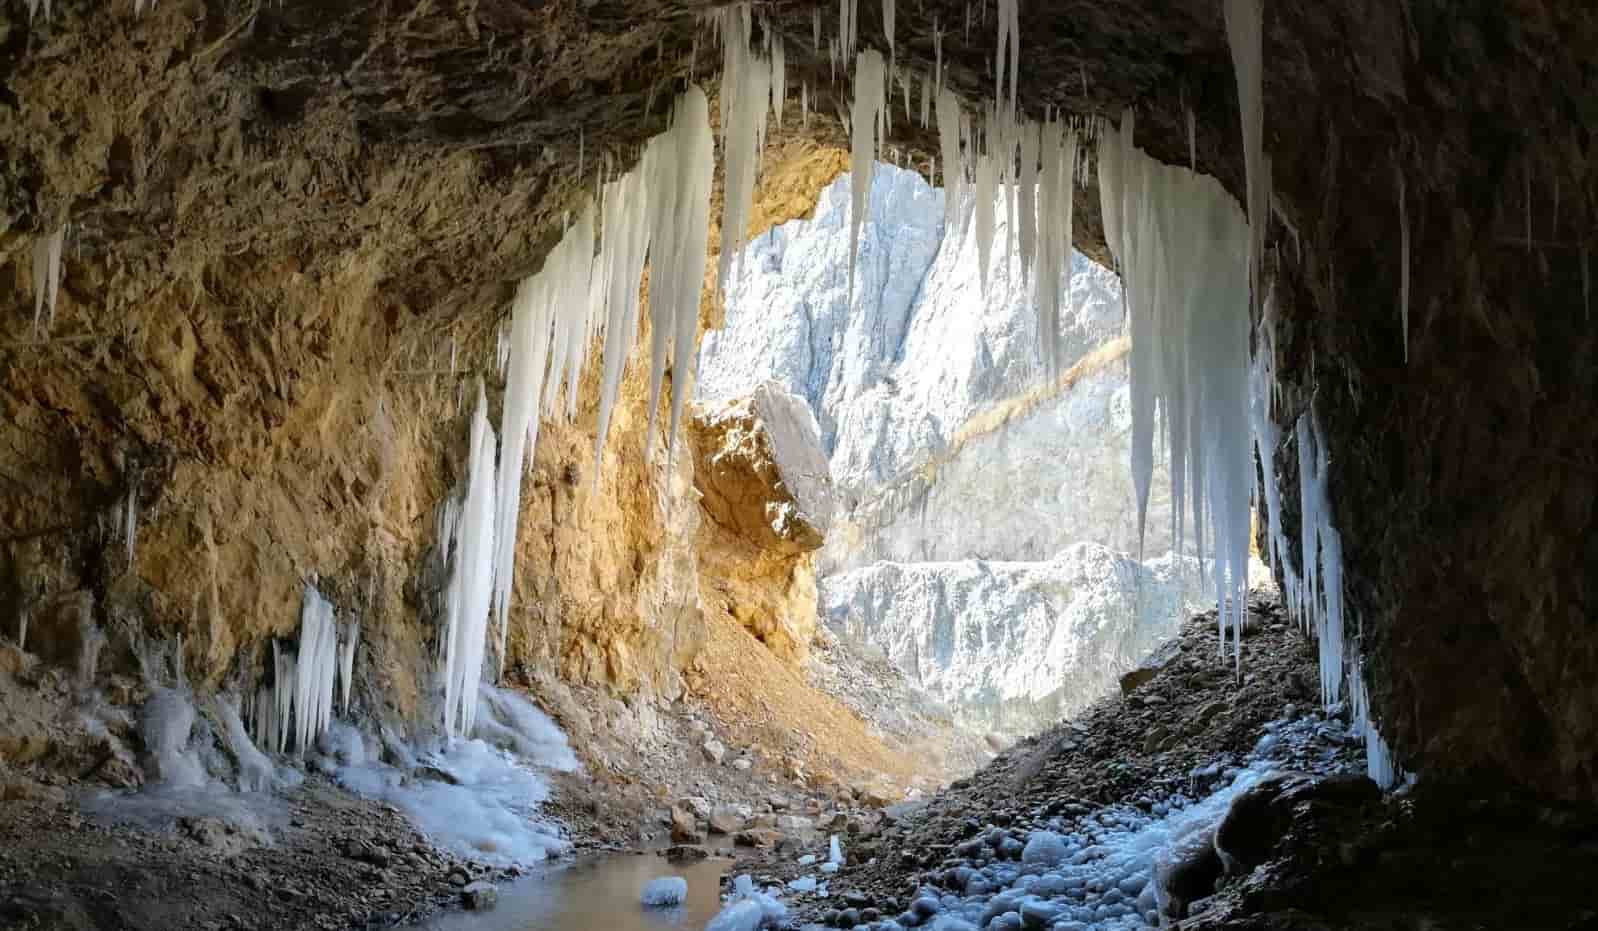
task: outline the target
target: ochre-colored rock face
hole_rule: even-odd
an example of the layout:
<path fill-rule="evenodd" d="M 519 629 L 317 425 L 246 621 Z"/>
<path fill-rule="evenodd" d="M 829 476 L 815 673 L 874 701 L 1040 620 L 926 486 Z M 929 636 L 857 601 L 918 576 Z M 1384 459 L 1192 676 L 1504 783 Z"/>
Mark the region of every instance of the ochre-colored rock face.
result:
<path fill-rule="evenodd" d="M 797 666 L 807 653 L 817 618 L 817 593 L 813 553 L 822 545 L 835 506 L 830 474 L 816 423 L 805 401 L 770 383 L 745 398 L 722 404 L 696 406 L 690 429 L 695 456 L 695 480 L 704 514 L 697 545 L 708 610 L 723 610 L 785 661 Z"/>
<path fill-rule="evenodd" d="M 606 160 L 627 165 L 690 73 L 708 82 L 717 57 L 688 5 L 482 2 L 396 10 L 350 0 L 279 4 L 171 0 L 136 19 L 129 4 L 58 3 L 55 19 L 28 21 L 20 3 L 0 4 L 0 260 L 9 275 L 0 314 L 0 625 L 17 625 L 25 609 L 82 590 L 109 634 L 106 668 L 130 668 L 134 627 L 184 636 L 191 676 L 221 686 L 235 668 L 254 670 L 267 637 L 291 632 L 301 580 L 314 573 L 344 615 L 364 618 L 363 667 L 399 714 L 420 704 L 430 641 L 423 553 L 433 541 L 433 507 L 464 468 L 456 392 L 477 373 L 493 381 L 493 327 L 516 279 L 537 268 L 578 192 Z M 1598 431 L 1589 266 L 1597 196 L 1590 167 L 1598 16 L 1584 4 L 1543 0 L 1409 5 L 1343 1 L 1266 5 L 1265 120 L 1275 202 L 1265 265 L 1275 278 L 1283 424 L 1314 406 L 1330 435 L 1332 512 L 1344 539 L 1351 625 L 1363 631 L 1375 711 L 1404 764 L 1438 770 L 1482 769 L 1557 795 L 1598 798 L 1598 556 L 1593 529 Z M 643 463 L 636 368 L 611 440 L 612 466 L 592 488 L 590 409 L 569 426 L 546 425 L 524 510 L 511 662 L 556 663 L 564 676 L 665 692 L 694 641 L 693 581 L 673 542 L 696 537 L 687 468 L 668 477 Z M 1168 162 L 1187 162 L 1191 108 L 1197 167 L 1242 192 L 1243 164 L 1230 54 L 1215 0 L 1038 0 L 1020 5 L 1022 107 L 1115 117 L 1134 106 L 1139 144 Z M 974 99 L 991 92 L 992 19 L 961 32 L 962 4 L 932 0 L 898 17 L 896 64 L 914 76 L 931 66 L 933 22 L 942 23 L 948 84 Z M 769 8 L 787 41 L 791 88 L 808 81 L 814 114 L 834 114 L 843 89 L 810 41 L 811 3 Z M 33 242 L 68 222 L 63 293 L 50 331 L 34 332 L 29 264 Z M 790 107 L 774 147 L 839 138 L 837 121 Z M 1399 174 L 1411 238 L 1408 360 L 1400 327 Z M 933 132 L 895 114 L 888 144 L 926 165 Z M 1076 199 L 1078 244 L 1103 259 L 1094 188 Z M 130 573 L 117 505 L 133 489 L 140 533 Z M 879 10 L 862 3 L 862 39 L 880 45 Z M 1273 458 L 1289 489 L 1298 473 L 1290 443 Z"/>

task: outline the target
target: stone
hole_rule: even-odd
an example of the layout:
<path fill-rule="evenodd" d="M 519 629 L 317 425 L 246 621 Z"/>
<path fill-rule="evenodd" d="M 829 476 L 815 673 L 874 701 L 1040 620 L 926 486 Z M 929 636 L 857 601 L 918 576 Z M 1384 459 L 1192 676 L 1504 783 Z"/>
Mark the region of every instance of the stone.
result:
<path fill-rule="evenodd" d="M 727 748 L 720 740 L 712 739 L 707 741 L 702 745 L 702 750 L 707 760 L 716 765 L 720 765 L 723 761 L 727 753 Z"/>
<path fill-rule="evenodd" d="M 752 766 L 751 760 L 745 757 L 740 757 L 733 760 L 730 765 L 735 769 L 744 772 L 748 772 Z"/>
<path fill-rule="evenodd" d="M 678 805 L 690 813 L 694 817 L 701 820 L 709 818 L 712 810 L 709 802 L 701 797 L 685 797 L 679 800 Z"/>
<path fill-rule="evenodd" d="M 1181 644 L 1179 639 L 1170 639 L 1160 644 L 1143 658 L 1135 668 L 1120 675 L 1119 682 L 1122 696 L 1129 696 L 1152 679 L 1160 672 L 1181 656 Z"/>
<path fill-rule="evenodd" d="M 816 827 L 815 819 L 801 815 L 783 814 L 776 817 L 776 827 L 781 831 L 789 833 L 805 833 L 814 831 Z"/>
<path fill-rule="evenodd" d="M 709 854 L 703 847 L 689 844 L 678 844 L 667 848 L 665 854 L 667 861 L 673 863 L 688 863 L 697 862 L 708 858 Z"/>
<path fill-rule="evenodd" d="M 744 829 L 747 823 L 746 817 L 735 808 L 723 806 L 713 809 L 710 813 L 708 819 L 709 831 L 713 834 L 733 835 Z"/>
<path fill-rule="evenodd" d="M 478 881 L 466 885 L 461 891 L 461 898 L 464 908 L 468 910 L 481 911 L 493 909 L 497 903 L 498 897 L 497 887 L 493 884 L 485 881 Z"/>
<path fill-rule="evenodd" d="M 735 844 L 739 846 L 763 848 L 774 847 L 783 836 L 779 831 L 769 828 L 748 828 L 737 833 L 734 838 Z"/>
<path fill-rule="evenodd" d="M 671 838 L 674 842 L 687 844 L 698 844 L 704 842 L 705 836 L 699 827 L 698 820 L 686 807 L 674 806 L 671 811 L 671 821 L 670 832 Z"/>

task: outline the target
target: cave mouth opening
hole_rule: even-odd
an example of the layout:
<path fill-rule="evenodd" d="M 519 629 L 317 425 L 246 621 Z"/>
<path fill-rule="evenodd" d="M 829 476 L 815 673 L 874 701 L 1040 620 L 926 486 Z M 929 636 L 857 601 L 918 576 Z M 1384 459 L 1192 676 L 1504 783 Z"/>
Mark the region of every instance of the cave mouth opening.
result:
<path fill-rule="evenodd" d="M 1003 745 L 1037 733 L 1115 690 L 1117 679 L 1172 636 L 1189 615 L 1215 605 L 1201 554 L 1213 541 L 1189 541 L 1178 555 L 1165 451 L 1159 450 L 1144 534 L 1128 469 L 1132 434 L 1125 311 L 1119 275 L 1077 252 L 1057 287 L 1065 297 L 1053 340 L 1041 334 L 1036 282 L 1018 247 L 1014 210 L 1037 203 L 1010 190 L 993 193 L 994 234 L 986 277 L 974 221 L 976 191 L 960 192 L 957 207 L 915 170 L 877 162 L 860 234 L 852 295 L 849 290 L 851 176 L 847 172 L 822 188 L 811 212 L 757 234 L 737 253 L 725 291 L 725 323 L 704 335 L 694 391 L 699 408 L 727 404 L 758 390 L 782 392 L 808 408 L 835 489 L 836 507 L 817 559 L 819 620 L 825 631 L 882 653 L 961 725 Z M 1257 557 L 1249 580 L 1254 586 L 1273 587 Z M 1049 342 L 1058 347 L 1054 374 L 1042 350 Z"/>

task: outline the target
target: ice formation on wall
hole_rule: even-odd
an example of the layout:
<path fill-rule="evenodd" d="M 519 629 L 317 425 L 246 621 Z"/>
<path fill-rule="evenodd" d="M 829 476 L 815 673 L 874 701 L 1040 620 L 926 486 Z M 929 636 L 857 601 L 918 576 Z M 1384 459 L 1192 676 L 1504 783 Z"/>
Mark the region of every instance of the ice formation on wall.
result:
<path fill-rule="evenodd" d="M 1122 272 L 1131 341 L 1130 363 L 1133 428 L 1132 470 L 1143 524 L 1152 470 L 1156 410 L 1161 413 L 1171 465 L 1174 539 L 1179 550 L 1184 536 L 1184 502 L 1191 501 L 1192 537 L 1201 547 L 1207 533 L 1214 539 L 1213 570 L 1223 642 L 1229 629 L 1239 646 L 1248 555 L 1251 474 L 1249 415 L 1249 225 L 1235 202 L 1215 179 L 1156 161 L 1134 146 L 1132 113 L 1127 111 L 1119 128 L 1103 125 L 1098 146 L 1100 193 L 1106 241 Z"/>
<path fill-rule="evenodd" d="M 494 577 L 493 546 L 495 535 L 495 436 L 488 422 L 486 394 L 479 380 L 477 402 L 470 432 L 468 470 L 464 494 L 448 550 L 454 562 L 446 589 L 443 680 L 444 690 L 443 724 L 450 737 L 471 733 L 477 710 L 477 696 L 485 650 Z"/>
<path fill-rule="evenodd" d="M 719 101 L 724 165 L 724 185 L 717 290 L 724 290 L 729 272 L 747 233 L 755 183 L 765 139 L 768 102 L 772 99 L 774 67 L 771 60 L 759 56 L 751 46 L 751 18 L 748 4 L 738 4 L 717 10 L 714 19 L 723 47 L 723 70 Z"/>
<path fill-rule="evenodd" d="M 860 236 L 875 163 L 881 142 L 885 136 L 884 119 L 887 108 L 884 62 L 879 52 L 867 49 L 859 55 L 856 67 L 854 93 L 850 115 L 852 196 L 851 207 L 851 243 L 849 269 L 849 293 L 852 297 Z"/>
<path fill-rule="evenodd" d="M 1400 260 L 1401 266 L 1400 307 L 1404 362 L 1408 361 L 1409 307 L 1410 289 L 1410 234 L 1407 213 L 1407 204 L 1405 178 L 1402 167 L 1396 167 L 1400 230 Z"/>
<path fill-rule="evenodd" d="M 33 247 L 32 264 L 32 280 L 35 300 L 34 327 L 37 332 L 40 328 L 41 313 L 47 306 L 49 315 L 45 319 L 46 331 L 53 324 L 61 277 L 61 260 L 66 227 L 64 225 L 53 233 L 36 240 Z M 50 16 L 49 0 L 45 0 L 46 18 Z M 30 15 L 34 9 L 30 0 Z"/>
<path fill-rule="evenodd" d="M 1311 411 L 1301 414 L 1295 426 L 1299 462 L 1301 570 L 1303 574 L 1294 611 L 1297 617 L 1314 630 L 1318 642 L 1322 701 L 1328 706 L 1340 700 L 1343 676 L 1343 648 L 1344 634 L 1341 537 L 1333 525 L 1329 496 L 1327 448 L 1318 418 Z"/>
<path fill-rule="evenodd" d="M 336 626 L 332 607 L 309 582 L 305 587 L 302 598 L 298 662 L 295 674 L 293 712 L 295 727 L 295 752 L 301 756 L 326 729 L 331 720 L 338 658 Z"/>

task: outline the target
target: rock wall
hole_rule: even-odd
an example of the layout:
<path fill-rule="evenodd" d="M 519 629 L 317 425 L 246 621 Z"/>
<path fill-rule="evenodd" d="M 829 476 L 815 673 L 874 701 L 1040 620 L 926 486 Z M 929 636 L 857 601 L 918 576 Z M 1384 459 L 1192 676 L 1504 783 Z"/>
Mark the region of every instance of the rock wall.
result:
<path fill-rule="evenodd" d="M 813 552 L 820 547 L 830 526 L 835 501 L 827 463 L 820 446 L 819 431 L 808 404 L 775 384 L 764 384 L 744 399 L 724 404 L 695 405 L 689 431 L 695 458 L 695 479 L 704 515 L 695 547 L 701 571 L 707 582 L 706 596 L 786 662 L 797 665 L 806 657 L 818 614 Z"/>
<path fill-rule="evenodd" d="M 1047 561 L 882 563 L 827 578 L 823 587 L 824 610 L 830 626 L 880 645 L 915 685 L 948 705 L 957 721 L 970 728 L 1015 737 L 1030 735 L 1113 690 L 1119 677 L 1159 643 L 1174 634 L 1189 611 L 1201 609 L 1206 600 L 1195 562 L 1167 557 L 1145 565 L 1094 543 L 1077 543 Z"/>

